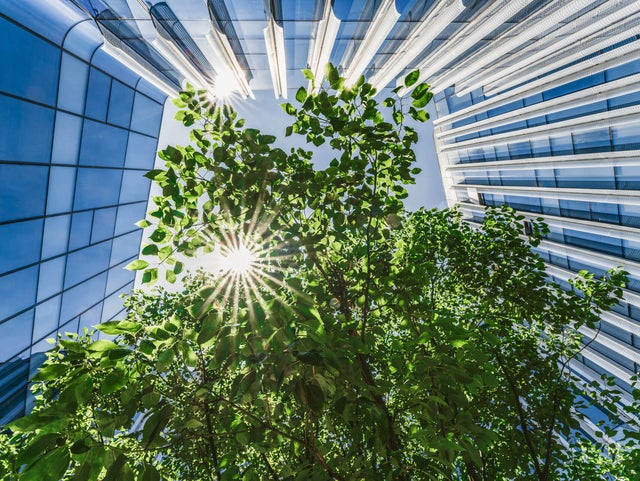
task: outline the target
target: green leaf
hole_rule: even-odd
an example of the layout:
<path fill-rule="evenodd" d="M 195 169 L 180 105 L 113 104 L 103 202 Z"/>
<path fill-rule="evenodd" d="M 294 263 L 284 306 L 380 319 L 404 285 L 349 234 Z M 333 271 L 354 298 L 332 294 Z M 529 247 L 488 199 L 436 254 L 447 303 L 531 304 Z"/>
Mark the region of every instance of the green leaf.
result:
<path fill-rule="evenodd" d="M 142 277 L 142 283 L 145 284 L 152 284 L 156 282 L 158 278 L 158 271 L 157 267 L 156 267 L 149 269 L 145 270 L 145 271 Z"/>
<path fill-rule="evenodd" d="M 311 81 L 315 80 L 314 79 L 314 76 L 312 71 L 309 69 L 303 69 L 302 72 L 305 78 Z"/>
<path fill-rule="evenodd" d="M 102 352 L 118 348 L 118 345 L 112 341 L 108 340 L 98 340 L 86 346 L 88 351 L 97 352 Z"/>
<path fill-rule="evenodd" d="M 138 332 L 141 329 L 142 325 L 141 323 L 124 320 L 115 320 L 96 325 L 96 329 L 108 335 L 129 334 Z"/>
<path fill-rule="evenodd" d="M 141 228 L 145 228 L 150 226 L 151 224 L 148 220 L 144 219 L 141 220 L 135 223 L 135 225 Z"/>
<path fill-rule="evenodd" d="M 102 382 L 101 393 L 104 394 L 109 394 L 115 392 L 119 390 L 126 385 L 129 380 L 124 371 L 120 369 L 116 369 L 105 376 Z"/>
<path fill-rule="evenodd" d="M 296 99 L 297 100 L 302 103 L 307 97 L 307 92 L 305 88 L 304 87 L 300 87 L 296 93 L 295 97 Z"/>
<path fill-rule="evenodd" d="M 175 357 L 175 353 L 174 353 L 173 349 L 167 349 L 162 352 L 158 358 L 156 366 L 159 372 L 163 372 L 167 371 L 173 362 Z"/>
<path fill-rule="evenodd" d="M 147 448 L 156 443 L 162 432 L 170 421 L 174 409 L 170 406 L 163 406 L 160 410 L 153 413 L 146 421 L 144 425 L 142 439 L 144 447 Z"/>
<path fill-rule="evenodd" d="M 156 244 L 148 244 L 143 247 L 142 251 L 141 251 L 143 255 L 157 255 L 158 253 L 158 248 Z"/>
<path fill-rule="evenodd" d="M 214 337 L 217 331 L 218 323 L 218 313 L 214 311 L 209 313 L 202 322 L 201 326 L 200 331 L 197 338 L 197 343 L 200 345 L 204 345 Z"/>
<path fill-rule="evenodd" d="M 419 79 L 420 75 L 420 71 L 419 70 L 415 70 L 411 72 L 404 78 L 404 83 L 405 87 L 409 87 L 415 84 Z"/>
<path fill-rule="evenodd" d="M 175 283 L 177 278 L 176 274 L 171 270 L 167 270 L 166 273 L 166 278 L 167 282 L 171 283 Z"/>
<path fill-rule="evenodd" d="M 148 262 L 140 259 L 132 261 L 125 268 L 129 270 L 140 270 L 144 269 L 149 266 Z"/>
<path fill-rule="evenodd" d="M 151 464 L 147 464 L 144 469 L 144 471 L 142 475 L 141 481 L 161 481 L 161 477 L 157 469 Z"/>

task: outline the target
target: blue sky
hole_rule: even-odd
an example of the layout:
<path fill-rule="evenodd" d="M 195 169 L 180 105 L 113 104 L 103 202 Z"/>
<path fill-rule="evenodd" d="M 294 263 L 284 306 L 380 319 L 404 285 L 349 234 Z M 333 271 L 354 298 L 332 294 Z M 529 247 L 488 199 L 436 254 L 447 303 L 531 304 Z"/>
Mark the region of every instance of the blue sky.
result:
<path fill-rule="evenodd" d="M 420 207 L 432 208 L 436 207 L 441 208 L 446 207 L 446 201 L 433 140 L 433 125 L 431 120 L 423 124 L 416 124 L 419 134 L 419 141 L 415 148 L 417 159 L 417 166 L 423 170 L 417 177 L 415 185 L 408 186 L 409 196 L 406 201 L 406 207 L 410 210 L 414 210 Z M 288 100 L 275 99 L 271 91 L 262 90 L 255 92 L 256 99 L 236 99 L 233 104 L 240 116 L 246 119 L 246 125 L 276 136 L 278 140 L 278 145 L 286 150 L 292 147 L 310 147 L 305 145 L 303 137 L 297 136 L 285 137 L 285 127 L 291 123 L 292 118 L 284 113 L 280 106 Z M 177 110 L 169 100 L 165 110 L 158 148 L 162 149 L 167 145 L 184 145 L 188 143 L 188 130 L 172 118 Z M 432 119 L 436 117 L 433 111 L 433 104 L 429 104 L 429 109 Z M 298 102 L 294 99 L 288 99 L 295 106 Z M 378 96 L 379 100 L 385 98 L 384 93 Z"/>

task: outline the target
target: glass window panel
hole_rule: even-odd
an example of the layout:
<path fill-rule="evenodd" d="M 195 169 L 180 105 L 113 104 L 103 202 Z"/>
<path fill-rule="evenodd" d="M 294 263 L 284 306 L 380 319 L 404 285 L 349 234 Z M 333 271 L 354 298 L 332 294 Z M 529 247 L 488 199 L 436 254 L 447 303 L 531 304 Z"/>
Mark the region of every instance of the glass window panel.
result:
<path fill-rule="evenodd" d="M 162 117 L 163 106 L 157 103 L 151 99 L 137 92 L 135 96 L 132 119 L 131 122 L 131 129 L 149 135 L 157 137 Z"/>
<path fill-rule="evenodd" d="M 588 202 L 561 199 L 559 202 L 562 216 L 589 220 L 591 216 Z"/>
<path fill-rule="evenodd" d="M 123 166 L 126 151 L 127 137 L 127 131 L 122 129 L 88 120 L 86 120 L 84 126 L 80 156 L 80 164 L 84 165 L 99 166 L 119 167 Z"/>
<path fill-rule="evenodd" d="M 537 169 L 536 171 L 537 185 L 541 187 L 556 187 L 556 181 L 554 169 Z"/>
<path fill-rule="evenodd" d="M 120 235 L 138 228 L 134 224 L 145 217 L 146 207 L 146 202 L 136 203 L 137 204 L 122 205 L 118 207 L 118 212 L 115 230 L 115 235 Z"/>
<path fill-rule="evenodd" d="M 504 113 L 519 109 L 523 107 L 523 100 L 518 100 L 507 104 L 491 109 L 487 111 L 488 117 L 494 117 Z"/>
<path fill-rule="evenodd" d="M 117 205 L 118 199 L 122 172 L 120 170 L 110 169 L 79 168 L 75 196 L 75 208 L 79 210 Z"/>
<path fill-rule="evenodd" d="M 0 257 L 0 273 L 2 273 L 22 267 L 39 261 L 42 235 L 43 219 L 31 221 L 20 222 L 9 224 L 0 225 L 0 248 L 3 253 Z"/>
<path fill-rule="evenodd" d="M 613 255 L 622 256 L 621 240 L 614 238 L 597 234 L 569 229 L 565 229 L 565 240 L 567 244 L 574 245 L 591 249 Z"/>
<path fill-rule="evenodd" d="M 510 156 L 510 158 L 515 159 L 526 158 L 531 157 L 532 153 L 530 144 L 528 140 L 526 141 L 509 143 L 508 145 Z"/>
<path fill-rule="evenodd" d="M 565 134 L 550 137 L 550 143 L 553 155 L 555 156 L 562 155 L 573 155 L 573 144 L 572 140 L 571 135 Z"/>
<path fill-rule="evenodd" d="M 128 129 L 133 105 L 134 91 L 120 82 L 113 80 L 111 89 L 111 93 L 109 103 L 108 117 L 107 121 Z"/>
<path fill-rule="evenodd" d="M 84 111 L 85 103 L 85 98 L 89 68 L 88 64 L 66 53 L 63 53 L 62 60 L 59 84 L 58 103 L 58 108 L 66 110 L 82 115 Z"/>
<path fill-rule="evenodd" d="M 601 321 L 601 328 L 602 332 L 606 333 L 626 343 L 631 344 L 632 337 L 630 333 L 610 323 L 605 321 Z"/>
<path fill-rule="evenodd" d="M 556 266 L 569 269 L 568 268 L 568 261 L 566 257 L 560 255 L 554 254 L 550 252 L 549 255 L 549 259 L 550 263 Z"/>
<path fill-rule="evenodd" d="M 4 66 L 0 80 L 0 90 L 18 96 L 51 105 L 55 104 L 57 86 L 58 70 L 61 50 L 4 18 L 0 18 L 0 63 Z"/>
<path fill-rule="evenodd" d="M 503 185 L 516 186 L 537 186 L 535 171 L 532 169 L 527 169 L 525 170 L 520 170 L 512 171 L 506 170 L 500 171 L 500 177 L 501 175 Z"/>
<path fill-rule="evenodd" d="M 78 116 L 73 115 L 62 112 L 58 112 L 56 116 L 54 140 L 53 142 L 52 163 L 71 164 L 77 164 L 80 147 L 82 128 L 82 118 Z"/>
<path fill-rule="evenodd" d="M 95 68 L 93 66 L 90 72 L 85 112 L 86 116 L 97 119 L 102 121 L 106 121 L 106 117 L 108 105 L 109 94 L 110 90 L 111 78 Z"/>
<path fill-rule="evenodd" d="M 134 281 L 135 279 L 135 273 L 124 268 L 124 263 L 114 267 L 109 270 L 107 283 L 106 292 L 109 293 L 113 292 Z"/>
<path fill-rule="evenodd" d="M 46 336 L 51 336 L 58 326 L 58 322 L 61 299 L 62 295 L 59 295 L 37 306 L 35 312 L 35 318 L 32 342 L 36 342 Z"/>
<path fill-rule="evenodd" d="M 624 166 L 615 168 L 616 184 L 617 188 L 621 189 L 640 190 L 640 165 L 638 166 Z"/>
<path fill-rule="evenodd" d="M 484 159 L 483 150 L 482 148 L 472 148 L 474 149 L 469 149 L 468 154 L 468 158 L 469 162 L 482 162 L 486 159 Z"/>
<path fill-rule="evenodd" d="M 115 292 L 105 299 L 103 307 L 102 322 L 106 322 L 113 319 L 116 316 L 123 310 L 123 299 L 119 297 L 122 294 L 126 294 L 130 292 L 134 284 L 132 283 Z"/>
<path fill-rule="evenodd" d="M 592 220 L 602 222 L 612 223 L 617 224 L 621 221 L 618 213 L 618 208 L 617 204 L 607 203 L 594 202 L 590 202 L 590 206 L 592 214 Z"/>
<path fill-rule="evenodd" d="M 63 215 L 65 216 L 46 217 L 45 222 L 44 235 L 42 249 L 42 258 L 45 259 L 66 252 L 68 243 L 70 220 L 71 215 Z"/>
<path fill-rule="evenodd" d="M 530 140 L 531 149 L 533 157 L 546 157 L 551 155 L 551 149 L 550 142 L 548 138 L 544 137 L 545 138 L 535 138 Z"/>
<path fill-rule="evenodd" d="M 82 331 L 82 329 L 86 327 L 87 329 L 92 330 L 96 325 L 100 323 L 101 319 L 103 303 L 101 302 L 96 305 L 92 307 L 81 315 L 79 323 L 79 330 Z"/>
<path fill-rule="evenodd" d="M 600 112 L 603 112 L 607 110 L 607 101 L 601 101 L 595 103 L 587 104 L 556 112 L 550 113 L 546 115 L 548 123 L 552 123 L 588 115 Z"/>
<path fill-rule="evenodd" d="M 501 145 L 496 145 L 494 146 L 497 160 L 509 160 L 509 152 L 507 144 L 499 144 Z"/>
<path fill-rule="evenodd" d="M 66 258 L 62 256 L 46 262 L 41 263 L 38 285 L 38 293 L 37 300 L 40 301 L 45 299 L 61 291 L 63 287 L 63 279 L 64 275 Z"/>
<path fill-rule="evenodd" d="M 150 180 L 144 176 L 144 172 L 138 171 L 125 170 L 123 173 L 122 184 L 119 203 L 125 203 L 141 201 L 145 201 L 149 198 Z"/>
<path fill-rule="evenodd" d="M 131 233 L 115 238 L 113 241 L 110 266 L 113 266 L 121 263 L 128 259 L 138 255 L 142 234 L 142 230 L 138 230 Z"/>
<path fill-rule="evenodd" d="M 90 277 L 95 275 L 109 267 L 110 247 L 110 242 L 106 241 L 69 254 L 67 262 L 66 273 L 64 284 L 65 288 L 75 285 Z"/>
<path fill-rule="evenodd" d="M 489 182 L 490 185 L 502 185 L 502 179 L 501 179 L 499 171 L 495 170 L 489 170 L 486 172 Z"/>
<path fill-rule="evenodd" d="M 619 151 L 640 149 L 640 131 L 637 124 L 633 122 L 633 124 L 620 125 L 611 128 L 611 136 L 614 150 Z"/>
<path fill-rule="evenodd" d="M 59 331 L 62 333 L 70 332 L 71 333 L 76 333 L 78 332 L 79 322 L 79 317 L 75 317 L 75 318 L 59 326 Z"/>
<path fill-rule="evenodd" d="M 91 231 L 93 216 L 93 211 L 84 211 L 86 212 L 75 213 L 72 217 L 71 230 L 69 240 L 69 250 L 73 250 L 78 249 L 87 245 L 90 243 Z"/>
<path fill-rule="evenodd" d="M 631 240 L 624 240 L 622 241 L 624 257 L 635 261 L 640 261 L 640 242 Z"/>
<path fill-rule="evenodd" d="M 611 151 L 611 136 L 608 128 L 601 129 L 584 132 L 573 133 L 574 150 L 577 154 L 597 152 L 606 152 Z"/>
<path fill-rule="evenodd" d="M 575 92 L 604 82 L 604 76 L 602 72 L 581 78 L 546 91 L 542 93 L 545 100 L 548 100 Z"/>
<path fill-rule="evenodd" d="M 155 138 L 131 132 L 129 135 L 125 164 L 126 168 L 135 168 L 149 170 L 153 168 L 156 154 L 157 142 Z"/>
<path fill-rule="evenodd" d="M 63 45 L 64 49 L 79 56 L 81 59 L 89 60 L 96 50 L 104 41 L 100 32 L 93 23 L 84 21 L 86 22 L 76 23 L 70 31 L 66 32 Z M 80 0 L 80 2 L 85 4 L 89 12 L 93 8 L 88 0 Z"/>
<path fill-rule="evenodd" d="M 24 313 L 0 324 L 0 339 L 2 339 L 2 349 L 0 349 L 0 363 L 5 362 L 18 354 L 30 345 L 32 336 L 34 310 L 32 309 Z"/>
<path fill-rule="evenodd" d="M 640 92 L 634 92 L 607 100 L 608 108 L 612 110 L 631 106 L 636 105 L 640 103 Z"/>
<path fill-rule="evenodd" d="M 544 198 L 540 198 L 540 202 L 543 214 L 556 216 L 560 216 L 560 212 L 559 203 L 557 199 Z"/>
<path fill-rule="evenodd" d="M 94 210 L 92 233 L 91 238 L 91 243 L 95 243 L 108 238 L 113 237 L 117 208 L 113 207 L 113 208 Z"/>
<path fill-rule="evenodd" d="M 520 196 L 505 196 L 505 203 L 515 209 L 528 212 L 541 213 L 541 207 L 539 198 Z"/>
<path fill-rule="evenodd" d="M 7 161 L 15 161 L 41 163 L 49 163 L 53 132 L 54 110 L 30 103 L 11 98 L 0 94 L 0 159 Z"/>
<path fill-rule="evenodd" d="M 537 117 L 530 118 L 526 120 L 526 123 L 527 127 L 532 127 L 547 124 L 547 120 L 545 116 L 535 116 Z"/>
<path fill-rule="evenodd" d="M 43 166 L 0 164 L 0 222 L 44 215 L 45 200 L 48 168 Z"/>
<path fill-rule="evenodd" d="M 640 206 L 634 205 L 620 204 L 619 206 L 620 218 L 621 224 L 634 227 L 640 227 Z"/>
<path fill-rule="evenodd" d="M 72 167 L 67 167 L 55 166 L 51 168 L 49 180 L 49 185 L 47 207 L 47 214 L 54 214 L 72 211 L 73 204 L 74 186 L 76 179 L 76 168 Z"/>
<path fill-rule="evenodd" d="M 4 299 L 0 304 L 0 319 L 6 318 L 34 304 L 35 302 L 38 271 L 38 265 L 25 269 L 0 277 L 0 299 Z"/>
<path fill-rule="evenodd" d="M 607 82 L 638 73 L 640 72 L 640 60 L 636 60 L 608 69 L 605 73 Z"/>
<path fill-rule="evenodd" d="M 556 169 L 555 171 L 558 187 L 567 188 L 588 188 L 611 189 L 615 189 L 614 173 L 612 167 L 594 167 L 587 169 L 582 168 L 578 169 Z"/>
<path fill-rule="evenodd" d="M 73 288 L 66 290 L 63 295 L 60 320 L 60 323 L 63 324 L 81 314 L 98 303 L 104 298 L 105 292 L 104 290 L 106 282 L 107 274 L 105 273 L 92 278 Z"/>
<path fill-rule="evenodd" d="M 502 125 L 492 128 L 491 131 L 492 134 L 497 134 L 517 130 L 521 130 L 526 128 L 526 121 L 520 121 Z"/>

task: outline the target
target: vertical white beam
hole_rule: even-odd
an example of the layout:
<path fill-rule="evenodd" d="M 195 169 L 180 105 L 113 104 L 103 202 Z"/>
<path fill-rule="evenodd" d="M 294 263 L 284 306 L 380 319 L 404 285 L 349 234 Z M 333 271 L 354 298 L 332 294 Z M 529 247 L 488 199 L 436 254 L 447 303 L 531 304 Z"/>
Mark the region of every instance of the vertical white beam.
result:
<path fill-rule="evenodd" d="M 369 81 L 376 89 L 380 90 L 390 83 L 399 74 L 466 8 L 461 0 L 440 0 L 434 8 L 423 18 L 418 26 L 392 55 L 380 70 Z"/>
<path fill-rule="evenodd" d="M 418 82 L 427 80 L 441 69 L 491 33 L 499 26 L 508 20 L 529 4 L 531 0 L 497 0 L 481 12 L 456 34 L 451 37 L 419 64 L 420 76 Z M 403 88 L 399 94 L 404 95 L 409 89 Z M 441 90 L 445 86 L 431 86 Z"/>
<path fill-rule="evenodd" d="M 287 99 L 287 75 L 283 28 L 277 24 L 272 15 L 268 18 L 266 27 L 263 31 L 265 40 L 270 71 L 273 84 L 274 92 L 276 98 L 282 97 Z"/>
<path fill-rule="evenodd" d="M 393 28 L 400 17 L 400 13 L 395 9 L 395 0 L 384 0 L 377 10 L 375 16 L 372 20 L 367 30 L 364 38 L 360 43 L 355 53 L 352 61 L 348 66 L 344 74 L 347 85 L 353 85 L 363 73 Z"/>
<path fill-rule="evenodd" d="M 340 21 L 335 15 L 330 0 L 324 0 L 324 6 L 321 20 L 317 25 L 315 35 L 312 39 L 309 50 L 307 63 L 309 68 L 312 72 L 314 77 L 317 90 L 321 84 L 324 76 L 324 68 L 329 61 L 332 50 L 339 31 Z"/>

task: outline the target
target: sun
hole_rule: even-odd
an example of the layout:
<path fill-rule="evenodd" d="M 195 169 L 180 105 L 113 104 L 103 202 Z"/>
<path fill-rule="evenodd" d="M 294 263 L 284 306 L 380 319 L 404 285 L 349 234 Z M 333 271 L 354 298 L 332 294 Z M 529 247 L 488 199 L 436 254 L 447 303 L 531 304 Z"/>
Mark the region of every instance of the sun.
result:
<path fill-rule="evenodd" d="M 222 250 L 221 249 L 219 263 L 220 269 L 223 273 L 228 273 L 232 275 L 244 277 L 249 276 L 252 271 L 255 267 L 257 260 L 256 254 L 241 240 L 239 240 L 238 245 Z"/>

